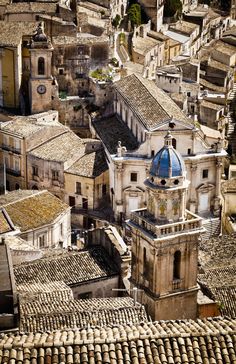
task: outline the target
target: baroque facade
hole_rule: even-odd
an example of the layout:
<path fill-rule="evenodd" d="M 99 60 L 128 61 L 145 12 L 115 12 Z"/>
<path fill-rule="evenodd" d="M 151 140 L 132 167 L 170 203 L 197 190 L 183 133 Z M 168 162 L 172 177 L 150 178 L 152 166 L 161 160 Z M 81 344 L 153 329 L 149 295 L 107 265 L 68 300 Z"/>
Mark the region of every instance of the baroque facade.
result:
<path fill-rule="evenodd" d="M 165 145 L 153 158 L 148 177 L 145 182 L 147 189 L 147 207 L 133 211 L 127 225 L 131 228 L 132 244 L 132 262 L 131 285 L 143 289 L 142 302 L 146 307 L 148 313 L 155 320 L 162 319 L 197 318 L 197 290 L 198 238 L 203 231 L 201 218 L 186 209 L 186 193 L 189 183 L 186 179 L 186 172 L 182 156 L 173 148 L 171 135 L 169 131 L 165 137 Z"/>

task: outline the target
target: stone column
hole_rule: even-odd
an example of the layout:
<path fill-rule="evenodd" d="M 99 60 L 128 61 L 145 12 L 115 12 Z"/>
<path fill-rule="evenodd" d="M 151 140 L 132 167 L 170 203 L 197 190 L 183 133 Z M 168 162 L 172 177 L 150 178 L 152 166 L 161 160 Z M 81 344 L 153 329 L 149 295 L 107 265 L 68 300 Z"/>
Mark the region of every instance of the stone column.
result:
<path fill-rule="evenodd" d="M 190 196 L 190 211 L 194 213 L 196 212 L 196 188 L 195 184 L 196 178 L 197 169 L 197 165 L 193 164 L 192 163 L 191 170 L 191 179 Z"/>
<path fill-rule="evenodd" d="M 222 161 L 221 159 L 217 159 L 216 164 L 216 183 L 215 192 L 214 209 L 214 214 L 215 216 L 219 216 L 220 210 L 221 199 L 220 194 L 221 183 L 222 165 Z"/>

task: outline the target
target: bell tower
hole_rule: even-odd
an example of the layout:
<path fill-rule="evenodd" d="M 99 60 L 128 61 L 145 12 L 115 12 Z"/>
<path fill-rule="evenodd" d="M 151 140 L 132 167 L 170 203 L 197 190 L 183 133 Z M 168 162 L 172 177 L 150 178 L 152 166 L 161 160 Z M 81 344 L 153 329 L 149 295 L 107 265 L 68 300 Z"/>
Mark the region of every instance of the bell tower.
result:
<path fill-rule="evenodd" d="M 172 146 L 172 135 L 168 132 L 163 146 L 153 159 L 148 177 L 145 182 L 148 197 L 147 208 L 133 211 L 130 219 L 127 223 L 131 230 L 132 238 L 132 259 L 131 286 L 143 289 L 142 302 L 146 307 L 148 314 L 155 320 L 161 320 L 188 318 L 196 318 L 197 312 L 197 279 L 198 245 L 199 236 L 203 231 L 201 218 L 186 209 L 186 193 L 189 183 L 186 179 L 185 166 L 181 156 Z"/>
<path fill-rule="evenodd" d="M 51 68 L 52 54 L 53 48 L 50 41 L 47 38 L 43 30 L 42 24 L 40 23 L 37 29 L 35 34 L 32 38 L 30 45 L 30 71 L 29 90 L 29 94 L 31 114 L 47 111 L 53 108 L 53 104 L 55 99 L 58 95 L 58 89 L 56 80 L 52 76 Z"/>

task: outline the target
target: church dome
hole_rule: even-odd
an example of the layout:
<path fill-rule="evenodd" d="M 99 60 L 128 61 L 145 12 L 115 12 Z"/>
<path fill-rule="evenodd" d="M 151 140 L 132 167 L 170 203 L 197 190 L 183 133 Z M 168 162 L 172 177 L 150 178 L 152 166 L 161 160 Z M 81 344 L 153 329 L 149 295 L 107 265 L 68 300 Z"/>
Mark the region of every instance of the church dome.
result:
<path fill-rule="evenodd" d="M 37 28 L 35 35 L 33 37 L 33 41 L 36 42 L 47 42 L 47 37 L 43 31 L 42 26 L 42 24 L 40 23 Z"/>
<path fill-rule="evenodd" d="M 180 177 L 184 175 L 185 171 L 185 166 L 182 158 L 180 154 L 173 148 L 172 143 L 172 137 L 169 131 L 165 137 L 165 143 L 164 147 L 160 149 L 153 159 L 150 171 L 150 175 L 154 177 L 160 178 L 167 178 Z"/>

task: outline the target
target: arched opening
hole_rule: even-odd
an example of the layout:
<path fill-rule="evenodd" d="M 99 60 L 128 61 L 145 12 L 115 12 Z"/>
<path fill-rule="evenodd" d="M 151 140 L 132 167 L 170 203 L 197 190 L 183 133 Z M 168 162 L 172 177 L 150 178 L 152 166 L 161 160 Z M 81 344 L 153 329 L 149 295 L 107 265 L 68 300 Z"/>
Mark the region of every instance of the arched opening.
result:
<path fill-rule="evenodd" d="M 146 249 L 144 246 L 143 251 L 143 276 L 146 276 L 147 272 L 147 258 Z"/>
<path fill-rule="evenodd" d="M 180 279 L 181 260 L 181 253 L 180 251 L 176 251 L 174 255 L 173 270 L 173 280 Z"/>
<path fill-rule="evenodd" d="M 17 182 L 15 185 L 15 190 L 19 190 L 20 188 L 20 186 Z"/>
<path fill-rule="evenodd" d="M 38 75 L 44 75 L 45 73 L 45 59 L 43 57 L 39 57 L 38 60 Z"/>
<path fill-rule="evenodd" d="M 177 142 L 175 138 L 173 138 L 172 141 L 172 145 L 175 150 L 177 146 Z"/>
<path fill-rule="evenodd" d="M 33 185 L 32 188 L 32 190 L 38 190 L 38 187 L 35 185 Z"/>

